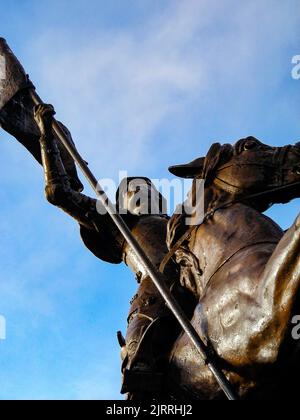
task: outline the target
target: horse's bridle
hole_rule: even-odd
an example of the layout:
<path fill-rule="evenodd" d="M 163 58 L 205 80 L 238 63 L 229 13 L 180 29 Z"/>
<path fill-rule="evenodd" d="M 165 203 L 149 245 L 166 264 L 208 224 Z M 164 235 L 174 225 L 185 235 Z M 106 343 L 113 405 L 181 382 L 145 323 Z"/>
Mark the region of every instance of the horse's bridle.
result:
<path fill-rule="evenodd" d="M 245 189 L 229 183 L 220 177 L 219 174 L 223 171 L 232 167 L 240 166 L 238 167 L 250 166 L 260 168 L 268 168 L 272 169 L 275 174 L 275 180 L 274 184 L 281 187 L 284 186 L 284 174 L 286 170 L 291 171 L 295 168 L 293 167 L 285 167 L 286 158 L 288 153 L 292 146 L 288 144 L 287 146 L 275 148 L 275 151 L 273 155 L 272 163 L 257 163 L 252 161 L 248 162 L 239 163 L 225 164 L 216 170 L 216 175 L 214 179 L 214 183 L 221 188 L 227 192 L 231 194 L 243 194 L 247 193 L 247 189 Z"/>

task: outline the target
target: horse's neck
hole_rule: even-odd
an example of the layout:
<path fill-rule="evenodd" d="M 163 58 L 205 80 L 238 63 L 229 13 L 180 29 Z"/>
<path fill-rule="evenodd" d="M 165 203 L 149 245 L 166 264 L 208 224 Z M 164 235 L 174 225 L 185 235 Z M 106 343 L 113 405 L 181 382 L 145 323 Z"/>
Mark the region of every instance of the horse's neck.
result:
<path fill-rule="evenodd" d="M 240 203 L 237 203 L 225 209 L 217 211 L 213 217 L 209 219 L 201 226 L 197 230 L 190 244 L 190 248 L 199 261 L 200 267 L 203 272 L 202 287 L 204 288 L 211 277 L 228 259 L 244 248 L 258 243 L 267 242 L 279 242 L 283 235 L 283 231 L 274 221 L 252 208 Z"/>

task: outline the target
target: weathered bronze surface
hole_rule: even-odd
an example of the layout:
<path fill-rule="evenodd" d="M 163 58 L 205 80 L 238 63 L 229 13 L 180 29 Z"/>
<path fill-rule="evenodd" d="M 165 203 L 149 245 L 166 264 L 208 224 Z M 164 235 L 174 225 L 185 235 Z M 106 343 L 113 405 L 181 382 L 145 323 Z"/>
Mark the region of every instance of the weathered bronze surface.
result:
<path fill-rule="evenodd" d="M 164 302 L 135 254 L 124 240 L 108 214 L 100 215 L 97 209 L 97 200 L 86 196 L 72 189 L 66 172 L 51 128 L 54 111 L 51 106 L 43 105 L 36 108 L 35 118 L 42 134 L 40 139 L 42 160 L 45 173 L 46 189 L 46 196 L 49 202 L 61 208 L 79 222 L 82 238 L 87 247 L 98 257 L 105 261 L 113 263 L 125 262 L 135 275 L 140 286 L 138 292 L 131 302 L 126 340 L 119 333 L 119 340 L 122 348 L 123 368 L 124 377 L 122 393 L 130 393 L 130 398 L 149 398 L 162 392 L 162 385 L 167 364 L 167 358 L 173 344 L 180 331 L 177 324 L 169 312 Z M 163 212 L 163 199 L 157 191 L 151 181 L 145 178 L 140 178 L 145 189 L 144 193 L 147 198 L 151 195 L 157 197 L 158 213 L 139 216 L 136 207 L 132 208 L 130 213 L 123 216 L 134 235 L 154 265 L 158 268 L 162 259 L 168 251 L 166 242 L 168 218 Z M 166 268 L 166 275 L 169 280 L 169 286 L 173 288 L 184 307 L 189 312 L 190 303 L 193 299 L 180 287 L 176 265 L 171 261 Z M 130 200 L 135 192 L 130 189 L 131 182 L 136 179 L 127 179 L 124 186 L 117 191 L 117 206 L 124 208 L 125 203 L 130 207 Z M 125 191 L 125 197 L 121 195 L 120 191 Z"/>
<path fill-rule="evenodd" d="M 157 269 L 170 249 L 172 257 L 165 266 L 166 284 L 172 291 L 240 397 L 244 399 L 272 399 L 297 396 L 297 388 L 293 387 L 300 374 L 299 352 L 300 343 L 292 338 L 292 317 L 299 314 L 300 260 L 300 219 L 286 232 L 262 213 L 274 203 L 286 203 L 300 195 L 300 145 L 276 148 L 265 145 L 251 136 L 237 142 L 234 146 L 214 144 L 206 156 L 186 165 L 170 167 L 172 173 L 181 177 L 205 179 L 205 219 L 191 230 L 186 224 L 186 214 L 174 215 L 171 219 L 165 214 L 162 198 L 150 180 L 144 178 L 144 197 L 154 196 L 157 201 L 156 214 L 141 215 L 138 206 L 132 206 L 130 200 L 138 190 L 133 177 L 124 181 L 127 187 L 118 191 L 116 199 L 118 207 L 127 209 L 128 213 L 123 216 L 132 233 Z M 170 397 L 180 400 L 192 399 L 220 399 L 225 398 L 214 377 L 184 333 L 179 328 L 141 263 L 118 231 L 109 215 L 99 213 L 96 200 L 81 193 L 82 185 L 77 176 L 74 162 L 52 134 L 53 107 L 46 105 L 38 106 L 33 113 L 33 102 L 26 87 L 28 80 L 19 62 L 15 59 L 4 40 L 0 39 L 0 52 L 8 57 L 9 80 L 0 91 L 0 125 L 23 144 L 43 166 L 45 174 L 46 196 L 49 202 L 65 211 L 79 223 L 82 238 L 86 246 L 100 259 L 115 264 L 123 262 L 133 271 L 139 284 L 138 292 L 131 302 L 126 338 L 117 333 L 122 350 L 123 391 L 131 399 L 155 399 Z"/>
<path fill-rule="evenodd" d="M 295 188 L 294 183 L 299 181 L 300 149 L 298 145 L 281 148 L 268 147 L 252 137 L 240 140 L 235 146 L 214 144 L 206 157 L 190 165 L 170 168 L 172 172 L 181 176 L 205 178 L 205 210 L 212 216 L 193 230 L 190 236 L 175 254 L 176 262 L 180 270 L 180 282 L 182 287 L 193 295 L 198 304 L 189 303 L 193 311 L 192 322 L 199 334 L 218 356 L 228 377 L 242 398 L 273 398 L 287 390 L 284 380 L 286 375 L 295 375 L 299 366 L 297 360 L 299 344 L 291 339 L 292 316 L 296 313 L 300 279 L 299 257 L 300 239 L 300 224 L 298 219 L 288 232 L 284 233 L 272 220 L 262 214 L 272 203 L 285 202 L 299 195 L 299 185 Z M 131 397 L 143 398 L 147 395 L 157 396 L 158 391 L 177 398 L 219 399 L 224 397 L 212 374 L 201 360 L 184 332 L 176 339 L 176 328 L 170 334 L 172 322 L 160 298 L 135 257 L 122 241 L 108 220 L 104 221 L 94 211 L 95 201 L 79 193 L 73 192 L 64 180 L 62 165 L 58 162 L 59 154 L 49 130 L 41 139 L 42 153 L 47 185 L 46 190 L 48 200 L 68 212 L 79 221 L 83 229 L 94 230 L 95 219 L 99 230 L 105 225 L 106 231 L 102 241 L 97 241 L 97 250 L 101 249 L 100 243 L 111 243 L 113 250 L 106 249 L 105 261 L 112 257 L 113 262 L 125 261 L 138 276 L 141 286 L 130 311 L 128 333 L 123 345 L 125 381 L 123 392 L 132 391 Z M 185 215 L 176 215 L 168 222 L 165 214 L 156 216 L 138 217 L 129 216 L 127 223 L 132 227 L 132 231 L 157 267 L 167 251 L 164 240 L 167 236 L 167 244 L 170 249 L 186 230 Z M 43 106 L 37 110 L 36 117 L 42 130 L 48 108 Z M 285 186 L 284 190 L 269 193 L 256 199 L 247 196 Z M 167 316 L 167 323 L 157 323 L 158 327 L 151 332 L 152 321 Z M 175 266 L 167 273 L 171 283 L 177 280 Z M 158 359 L 162 360 L 170 352 L 169 365 L 159 366 Z M 134 361 L 136 361 L 136 376 L 131 376 Z M 142 335 L 148 327 L 150 339 Z M 170 344 L 177 339 L 171 351 Z M 232 203 L 224 208 L 224 203 Z M 135 394 L 139 390 L 145 393 Z"/>
<path fill-rule="evenodd" d="M 6 42 L 5 38 L 0 38 L 0 57 L 4 60 L 5 66 L 5 74 L 1 75 L 0 82 L 0 109 L 2 109 L 7 102 L 11 99 L 21 90 L 29 86 L 30 84 L 29 80 L 22 66 L 10 49 Z"/>
<path fill-rule="evenodd" d="M 202 225 L 195 228 L 191 236 L 176 254 L 177 263 L 181 266 L 181 284 L 194 293 L 198 301 L 192 321 L 198 332 L 215 351 L 220 359 L 229 379 L 243 398 L 263 399 L 296 396 L 297 390 L 294 385 L 299 375 L 299 342 L 292 339 L 291 331 L 292 327 L 291 320 L 294 314 L 299 314 L 300 261 L 300 217 L 285 234 L 275 222 L 260 213 L 273 203 L 282 203 L 300 195 L 299 185 L 247 201 L 246 196 L 299 181 L 300 150 L 299 145 L 282 148 L 270 148 L 252 137 L 239 141 L 234 147 L 214 145 L 206 157 L 186 166 L 172 167 L 170 171 L 181 176 L 190 177 L 200 176 L 206 178 L 205 203 L 207 212 L 231 201 L 239 201 L 226 208 L 220 209 Z M 183 333 L 176 342 L 170 356 L 169 378 L 177 397 L 211 399 L 222 397 L 214 379 L 206 366 L 202 363 Z M 176 215 L 169 224 L 169 247 L 177 240 L 176 230 L 182 235 L 182 226 Z M 192 257 L 196 257 L 197 268 Z"/>
<path fill-rule="evenodd" d="M 0 80 L 0 127 L 16 138 L 34 157 L 41 164 L 41 152 L 39 142 L 40 133 L 33 116 L 33 112 L 34 104 L 28 88 L 33 86 L 21 65 L 6 43 L 5 39 L 0 38 L 0 54 L 5 60 L 6 65 L 4 78 Z M 77 175 L 76 168 L 74 162 L 61 144 L 58 144 L 65 168 L 69 176 L 72 187 L 81 192 L 83 187 Z M 70 132 L 64 125 L 60 123 L 63 129 L 71 142 L 73 142 Z"/>

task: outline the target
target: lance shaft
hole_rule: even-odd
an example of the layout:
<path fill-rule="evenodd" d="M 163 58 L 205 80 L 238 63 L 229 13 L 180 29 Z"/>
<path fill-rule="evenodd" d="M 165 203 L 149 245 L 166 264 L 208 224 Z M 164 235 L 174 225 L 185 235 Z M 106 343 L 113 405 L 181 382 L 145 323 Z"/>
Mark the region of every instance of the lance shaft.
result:
<path fill-rule="evenodd" d="M 229 400 L 236 400 L 238 399 L 231 385 L 222 371 L 212 359 L 206 346 L 198 334 L 188 318 L 170 291 L 166 284 L 165 278 L 163 274 L 158 272 L 156 268 L 145 253 L 133 235 L 121 216 L 116 212 L 116 208 L 110 200 L 87 165 L 78 152 L 76 148 L 68 139 L 55 119 L 53 121 L 53 130 L 59 140 L 67 150 L 79 167 L 95 192 L 98 198 L 127 242 L 136 254 L 142 264 L 171 311 L 201 356 L 203 360 L 213 374 L 219 385 Z M 34 89 L 31 89 L 31 97 L 36 105 L 42 104 L 43 102 Z"/>

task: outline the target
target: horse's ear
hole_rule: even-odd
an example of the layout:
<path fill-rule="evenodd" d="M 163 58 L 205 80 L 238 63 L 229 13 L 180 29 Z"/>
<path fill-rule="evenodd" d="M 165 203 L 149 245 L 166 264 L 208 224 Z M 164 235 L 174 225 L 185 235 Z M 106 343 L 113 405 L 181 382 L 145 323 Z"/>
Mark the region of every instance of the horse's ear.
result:
<path fill-rule="evenodd" d="M 180 165 L 172 166 L 168 169 L 171 173 L 179 177 L 186 178 L 195 178 L 212 179 L 218 166 L 223 163 L 228 161 L 232 157 L 233 153 L 233 147 L 229 144 L 222 145 L 219 143 L 214 143 L 211 147 L 206 157 L 199 158 L 189 163 L 184 165 Z"/>
<path fill-rule="evenodd" d="M 203 170 L 203 178 L 208 181 L 213 179 L 216 171 L 219 166 L 224 163 L 229 161 L 233 154 L 233 148 L 230 144 L 226 144 L 222 145 L 219 143 L 214 143 L 211 147 L 205 159 Z"/>
<path fill-rule="evenodd" d="M 202 177 L 205 160 L 204 156 L 203 158 L 199 158 L 187 164 L 171 166 L 168 170 L 174 175 L 183 178 L 189 178 L 193 179 L 197 177 Z"/>
<path fill-rule="evenodd" d="M 214 143 L 210 148 L 205 159 L 205 161 L 203 171 L 203 176 L 205 179 L 210 177 L 214 173 L 217 166 L 220 161 L 222 147 L 220 143 Z"/>

